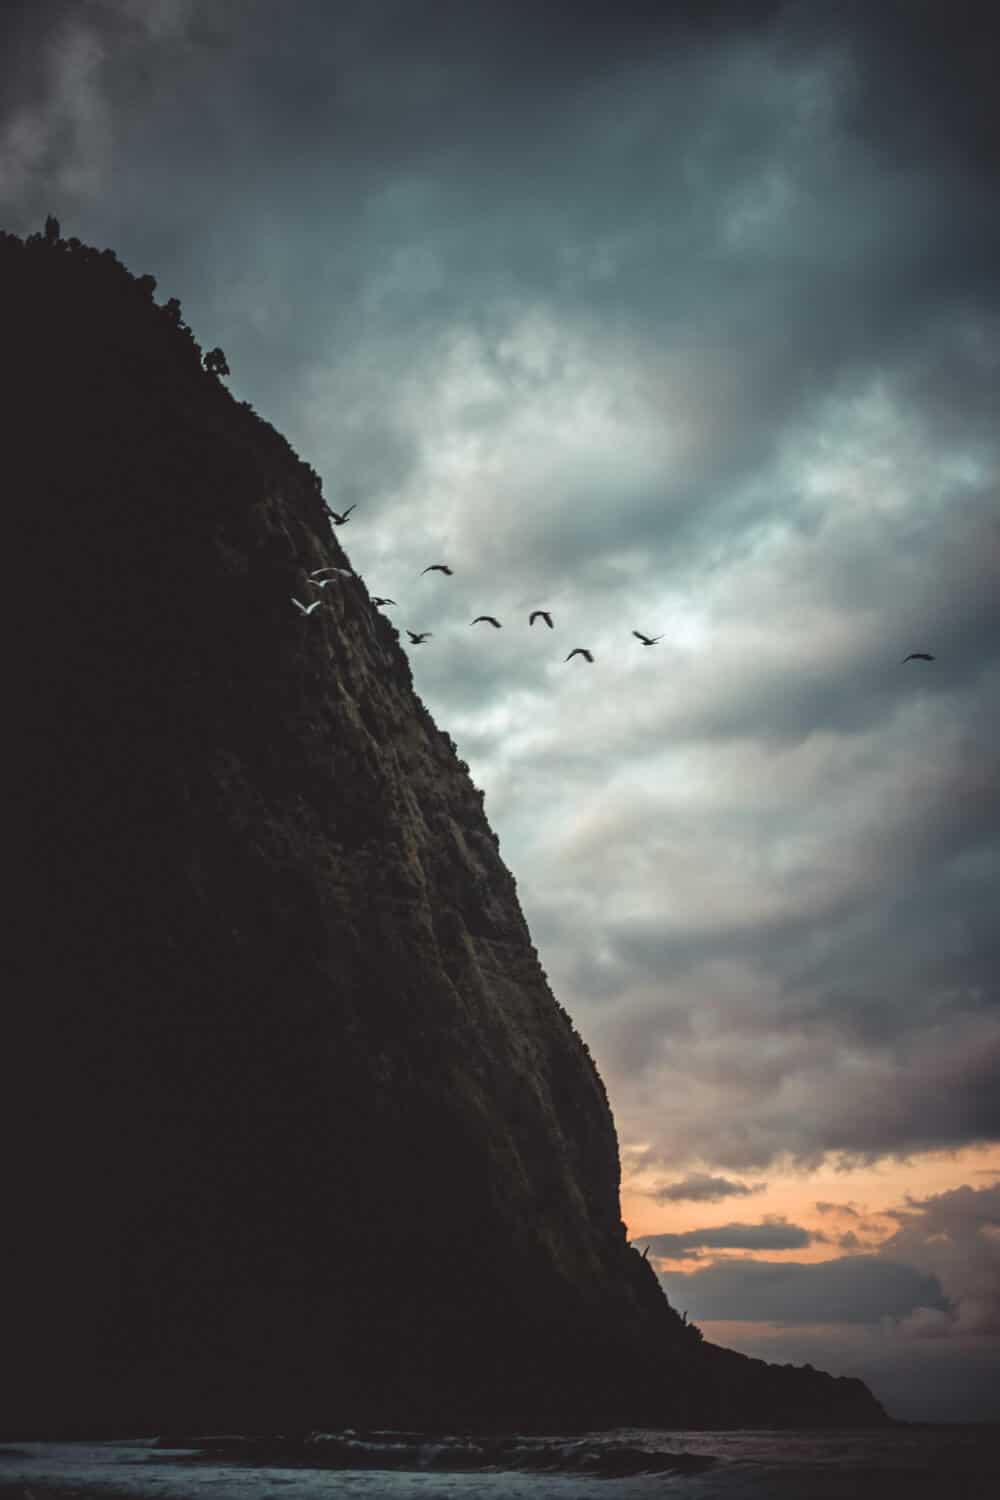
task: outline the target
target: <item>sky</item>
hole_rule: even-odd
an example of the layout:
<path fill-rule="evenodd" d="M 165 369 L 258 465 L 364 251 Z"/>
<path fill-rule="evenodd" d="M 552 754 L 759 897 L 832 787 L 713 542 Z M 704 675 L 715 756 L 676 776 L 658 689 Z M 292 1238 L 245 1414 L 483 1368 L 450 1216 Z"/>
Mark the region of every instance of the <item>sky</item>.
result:
<path fill-rule="evenodd" d="M 5 6 L 0 64 L 0 228 L 37 232 L 48 214 L 178 298 L 202 346 L 225 349 L 233 394 L 252 403 L 321 475 L 330 505 L 357 508 L 337 535 L 372 592 L 395 598 L 394 623 L 433 635 L 410 653 L 418 692 L 471 766 L 554 991 L 589 1044 L 607 1084 L 622 1147 L 624 1218 L 672 1298 L 713 1340 L 761 1357 L 863 1376 L 894 1416 L 930 1420 L 1000 1418 L 1000 928 L 993 922 L 1000 860 L 1000 341 L 1000 198 L 989 7 L 975 2 L 573 0 L 35 0 Z"/>

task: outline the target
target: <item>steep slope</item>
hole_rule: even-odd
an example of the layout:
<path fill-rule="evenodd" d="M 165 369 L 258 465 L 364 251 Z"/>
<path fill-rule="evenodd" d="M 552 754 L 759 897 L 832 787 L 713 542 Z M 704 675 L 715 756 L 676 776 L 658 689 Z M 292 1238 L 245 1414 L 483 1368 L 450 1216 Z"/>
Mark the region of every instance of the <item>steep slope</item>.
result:
<path fill-rule="evenodd" d="M 418 700 L 395 632 L 356 577 L 325 588 L 323 608 L 306 620 L 289 603 L 314 568 L 349 565 L 327 521 L 318 476 L 207 370 L 176 303 L 154 304 L 155 283 L 72 241 L 0 239 L 6 362 L 17 381 L 10 429 L 16 489 L 8 498 L 8 572 L 22 587 L 23 632 L 9 678 L 26 753 L 12 784 L 23 829 L 5 1101 L 11 1108 L 3 1175 L 19 1226 L 2 1281 L 5 1381 L 15 1393 L 4 1425 L 48 1430 L 347 1421 L 541 1426 L 738 1419 L 759 1379 L 736 1355 L 720 1363 L 674 1313 L 619 1222 L 617 1142 L 605 1092 L 585 1047 L 550 992 L 468 770 Z M 876 1419 L 879 1409 L 864 1390 L 822 1376 L 777 1395 L 766 1419 Z"/>

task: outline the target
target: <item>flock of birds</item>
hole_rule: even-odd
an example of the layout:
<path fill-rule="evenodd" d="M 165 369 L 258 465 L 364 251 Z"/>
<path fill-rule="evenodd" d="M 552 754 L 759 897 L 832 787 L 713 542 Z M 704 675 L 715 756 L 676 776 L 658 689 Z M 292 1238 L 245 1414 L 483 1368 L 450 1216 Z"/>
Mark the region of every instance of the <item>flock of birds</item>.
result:
<path fill-rule="evenodd" d="M 351 579 L 357 576 L 349 569 L 327 566 L 308 574 L 308 582 L 315 588 L 321 590 L 339 578 Z M 291 601 L 303 615 L 308 617 L 322 605 L 322 598 L 306 604 L 293 595 Z M 543 620 L 549 629 L 555 629 L 551 611 L 536 609 L 529 614 L 529 625 L 533 626 L 537 619 Z M 345 525 L 356 506 L 352 504 L 342 514 L 327 506 L 333 526 Z M 453 576 L 454 569 L 445 563 L 433 563 L 421 570 L 419 577 L 434 571 L 449 577 Z M 651 636 L 634 629 L 631 634 L 638 639 L 644 647 L 654 646 L 663 639 L 663 635 Z M 593 653 L 585 647 L 575 647 L 565 659 L 566 663 L 578 655 L 591 664 L 595 661 Z M 433 632 L 415 632 L 406 628 L 411 645 L 420 645 L 432 638 Z M 493 616 L 484 614 L 474 618 L 469 624 L 487 623 L 497 629 L 502 628 L 502 622 Z M 903 664 L 912 660 L 934 661 L 936 657 L 926 652 L 911 652 L 903 660 Z M 370 596 L 375 607 L 398 606 L 396 600 L 380 596 Z"/>

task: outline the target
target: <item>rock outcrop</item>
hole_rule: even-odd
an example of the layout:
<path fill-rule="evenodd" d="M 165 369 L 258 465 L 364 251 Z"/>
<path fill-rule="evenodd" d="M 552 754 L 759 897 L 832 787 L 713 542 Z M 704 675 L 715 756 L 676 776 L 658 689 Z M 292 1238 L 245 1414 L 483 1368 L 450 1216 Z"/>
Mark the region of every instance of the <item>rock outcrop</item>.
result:
<path fill-rule="evenodd" d="M 4 1189 L 9 1212 L 0 1347 L 6 1430 L 51 1432 L 234 1426 L 297 1429 L 336 1422 L 528 1428 L 712 1421 L 873 1421 L 882 1413 L 861 1384 L 781 1370 L 763 1382 L 752 1362 L 709 1349 L 675 1314 L 620 1223 L 618 1146 L 605 1092 L 585 1046 L 549 989 L 468 769 L 417 698 L 396 633 L 355 576 L 324 589 L 323 607 L 306 620 L 290 604 L 312 569 L 349 565 L 327 521 L 318 476 L 206 366 L 175 301 L 158 307 L 153 280 L 56 233 L 0 242 L 6 372 L 16 388 L 8 419 L 7 574 L 21 585 L 10 721 L 25 752 L 10 783 L 15 821 L 23 830 L 14 928 L 17 971 L 5 1050 Z"/>

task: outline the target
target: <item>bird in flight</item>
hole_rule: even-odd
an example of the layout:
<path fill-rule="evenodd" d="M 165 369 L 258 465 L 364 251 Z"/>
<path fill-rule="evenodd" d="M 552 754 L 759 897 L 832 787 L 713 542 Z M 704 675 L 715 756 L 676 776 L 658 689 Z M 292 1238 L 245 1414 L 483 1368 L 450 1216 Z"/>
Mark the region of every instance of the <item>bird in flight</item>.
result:
<path fill-rule="evenodd" d="M 923 652 L 913 652 L 903 659 L 903 664 L 912 659 L 931 661 L 936 660 L 932 654 Z"/>
<path fill-rule="evenodd" d="M 632 630 L 632 634 L 641 641 L 644 646 L 651 646 L 662 640 L 663 636 L 649 637 L 636 630 Z"/>
<path fill-rule="evenodd" d="M 473 624 L 481 622 L 487 622 L 496 628 L 502 628 L 501 622 L 494 617 L 485 615 L 481 615 L 469 623 Z"/>
<path fill-rule="evenodd" d="M 334 525 L 343 525 L 348 521 L 351 511 L 357 507 L 353 503 L 342 514 L 337 512 L 328 506 L 327 508 L 332 521 Z"/>
<path fill-rule="evenodd" d="M 382 607 L 388 605 L 396 605 L 396 601 L 389 598 L 377 596 L 372 596 L 371 601 L 372 604 L 377 607 Z"/>
<path fill-rule="evenodd" d="M 318 600 L 307 606 L 303 604 L 296 598 L 292 595 L 292 601 L 301 612 L 307 616 L 311 615 L 313 611 L 321 607 L 322 601 Z"/>
<path fill-rule="evenodd" d="M 429 571 L 438 571 L 446 575 L 451 576 L 453 572 L 452 568 L 445 564 L 430 565 L 421 572 L 421 576 Z"/>
<path fill-rule="evenodd" d="M 327 566 L 316 571 L 308 575 L 310 581 L 318 579 L 322 573 L 327 573 L 346 578 L 350 578 L 354 576 L 351 570 L 332 566 Z"/>
<path fill-rule="evenodd" d="M 584 648 L 576 648 L 570 652 L 565 661 L 569 661 L 573 657 L 579 655 L 583 656 L 588 662 L 593 663 L 594 658 L 590 651 Z"/>
<path fill-rule="evenodd" d="M 407 633 L 413 645 L 421 644 L 431 637 L 432 632 L 415 633 L 407 628 Z"/>
<path fill-rule="evenodd" d="M 539 618 L 543 619 L 550 629 L 554 628 L 552 618 L 549 612 L 542 610 L 534 610 L 529 617 L 529 626 L 534 624 L 535 620 Z"/>

